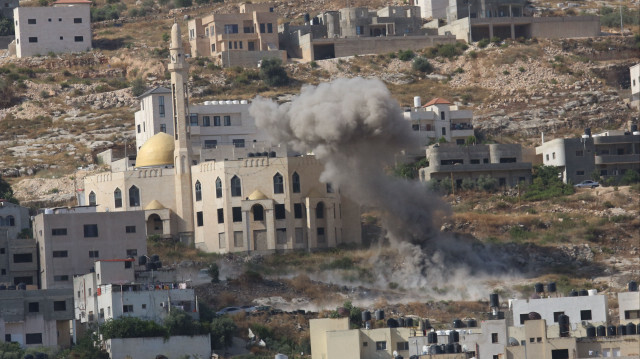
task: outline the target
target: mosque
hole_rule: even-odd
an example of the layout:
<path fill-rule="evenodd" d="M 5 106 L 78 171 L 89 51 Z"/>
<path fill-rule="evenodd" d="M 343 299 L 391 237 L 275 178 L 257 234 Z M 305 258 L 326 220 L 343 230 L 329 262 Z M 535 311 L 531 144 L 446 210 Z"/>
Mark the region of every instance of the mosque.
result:
<path fill-rule="evenodd" d="M 173 131 L 160 131 L 147 139 L 141 146 L 134 161 L 127 158 L 112 162 L 110 171 L 86 177 L 80 203 L 96 205 L 97 211 L 145 211 L 147 236 L 176 239 L 207 252 L 266 252 L 290 250 L 311 250 L 334 247 L 343 243 L 361 243 L 360 208 L 356 203 L 343 196 L 329 183 L 323 183 L 319 179 L 324 167 L 313 155 L 290 153 L 285 146 L 253 141 L 247 146 L 223 144 L 204 149 L 195 154 L 191 135 L 192 127 L 187 121 L 190 117 L 187 86 L 188 66 L 183 52 L 179 25 L 175 22 L 171 32 L 170 61 L 168 68 L 171 74 L 171 111 Z M 256 137 L 265 138 L 264 133 L 258 133 Z"/>

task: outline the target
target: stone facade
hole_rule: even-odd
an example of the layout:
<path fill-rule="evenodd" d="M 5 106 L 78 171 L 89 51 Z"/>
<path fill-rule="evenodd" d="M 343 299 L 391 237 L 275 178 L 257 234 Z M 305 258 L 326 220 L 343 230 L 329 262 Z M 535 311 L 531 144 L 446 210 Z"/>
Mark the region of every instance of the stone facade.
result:
<path fill-rule="evenodd" d="M 37 248 L 34 240 L 26 238 L 19 238 L 22 230 L 29 230 L 30 225 L 28 208 L 17 205 L 4 200 L 0 200 L 0 284 L 5 285 L 17 285 L 21 283 L 28 285 L 38 285 Z"/>
<path fill-rule="evenodd" d="M 631 67 L 630 66 L 631 89 L 631 103 L 634 108 L 640 109 L 640 63 L 639 63 Z"/>
<path fill-rule="evenodd" d="M 90 6 L 91 2 L 83 0 L 59 0 L 51 7 L 19 7 L 14 9 L 14 14 L 16 45 L 16 57 L 27 57 L 37 55 L 45 55 L 50 52 L 56 53 L 77 52 L 87 51 L 91 49 Z"/>

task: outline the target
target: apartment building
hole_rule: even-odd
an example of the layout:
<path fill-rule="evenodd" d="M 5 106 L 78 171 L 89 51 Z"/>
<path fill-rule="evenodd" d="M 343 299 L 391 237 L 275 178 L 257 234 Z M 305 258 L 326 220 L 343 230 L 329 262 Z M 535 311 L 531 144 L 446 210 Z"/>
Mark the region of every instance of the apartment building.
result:
<path fill-rule="evenodd" d="M 530 184 L 532 176 L 532 163 L 524 160 L 522 147 L 518 144 L 462 145 L 450 143 L 430 145 L 426 151 L 426 166 L 419 169 L 419 175 L 420 181 L 427 182 L 431 180 L 442 181 L 449 181 L 457 188 L 461 187 L 465 179 L 476 180 L 481 177 L 489 177 L 497 179 L 499 187 L 513 187 L 522 182 Z"/>
<path fill-rule="evenodd" d="M 102 323 L 110 319 L 114 319 L 125 316 L 135 317 L 147 320 L 153 320 L 160 323 L 167 317 L 172 310 L 182 310 L 188 313 L 195 319 L 199 319 L 195 294 L 193 288 L 188 288 L 186 283 L 166 283 L 162 282 L 142 283 L 136 281 L 134 270 L 137 264 L 135 259 L 111 259 L 95 261 L 95 271 L 73 278 L 75 309 L 75 319 L 81 323 Z"/>
<path fill-rule="evenodd" d="M 640 63 L 630 67 L 631 91 L 631 105 L 636 108 L 640 110 Z"/>
<path fill-rule="evenodd" d="M 201 18 L 193 19 L 188 22 L 189 40 L 191 47 L 191 56 L 199 56 L 214 57 L 223 67 L 240 66 L 256 66 L 264 58 L 278 58 L 286 62 L 286 52 L 279 49 L 277 14 L 274 13 L 272 5 L 264 3 L 260 4 L 242 3 L 239 7 L 239 13 L 229 14 L 212 14 Z"/>
<path fill-rule="evenodd" d="M 97 212 L 95 206 L 49 209 L 35 217 L 33 225 L 34 234 L 40 253 L 39 258 L 41 273 L 41 289 L 73 288 L 73 277 L 95 270 L 95 261 L 102 259 L 115 259 L 146 255 L 146 225 L 143 211 L 113 212 Z"/>
<path fill-rule="evenodd" d="M 598 176 L 604 180 L 611 178 L 616 179 L 622 177 L 627 170 L 640 171 L 640 133 L 635 125 L 630 125 L 630 131 L 607 131 L 591 136 L 590 129 L 585 130 L 585 134 L 580 138 L 572 138 L 556 139 L 545 142 L 536 148 L 536 154 L 541 155 L 544 165 L 559 167 L 564 183 L 577 183 Z"/>
<path fill-rule="evenodd" d="M 541 318 L 545 320 L 549 323 L 558 323 L 561 315 L 568 316 L 569 323 L 573 325 L 581 325 L 585 323 L 590 323 L 598 325 L 608 322 L 608 304 L 606 295 L 598 295 L 596 290 L 587 291 L 583 290 L 581 295 L 562 297 L 554 297 L 534 299 L 513 299 L 509 301 L 510 308 L 513 314 L 514 322 L 514 327 L 520 327 L 526 324 L 529 319 L 529 313 L 534 312 L 539 314 Z"/>
<path fill-rule="evenodd" d="M 38 285 L 37 248 L 34 239 L 30 239 L 22 235 L 24 231 L 30 231 L 30 225 L 28 208 L 17 205 L 4 200 L 0 200 L 0 284 L 7 286 L 14 286 L 19 284 L 34 285 Z"/>
<path fill-rule="evenodd" d="M 0 15 L 5 18 L 13 19 L 13 10 L 19 6 L 19 0 L 0 0 Z"/>
<path fill-rule="evenodd" d="M 634 323 L 640 325 L 640 291 L 638 291 L 638 283 L 632 280 L 629 284 L 629 290 L 626 292 L 618 292 L 618 301 L 620 320 L 620 324 L 625 324 Z"/>
<path fill-rule="evenodd" d="M 20 58 L 38 55 L 45 55 L 51 52 L 56 53 L 81 52 L 90 50 L 92 40 L 90 22 L 90 10 L 91 2 L 84 0 L 58 0 L 49 7 L 18 7 L 14 9 L 15 37 L 16 56 Z"/>
<path fill-rule="evenodd" d="M 431 100 L 424 105 L 421 105 L 421 98 L 417 95 L 414 99 L 414 106 L 410 108 L 405 109 L 404 118 L 411 123 L 412 128 L 420 138 L 424 148 L 441 140 L 458 144 L 463 145 L 468 137 L 474 136 L 473 123 L 473 113 L 469 110 L 461 110 L 457 105 L 453 105 L 450 101 L 440 98 L 435 98 Z"/>
<path fill-rule="evenodd" d="M 50 289 L 48 290 L 0 290 L 0 338 L 6 342 L 15 342 L 26 348 L 35 348 L 43 346 L 50 347 L 67 348 L 71 345 L 70 322 L 73 318 L 73 301 L 71 289 Z"/>

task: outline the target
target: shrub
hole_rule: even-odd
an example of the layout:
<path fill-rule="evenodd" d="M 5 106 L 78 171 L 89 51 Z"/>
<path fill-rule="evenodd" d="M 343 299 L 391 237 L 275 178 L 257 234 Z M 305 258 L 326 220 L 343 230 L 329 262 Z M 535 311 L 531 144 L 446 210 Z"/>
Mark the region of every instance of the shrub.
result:
<path fill-rule="evenodd" d="M 428 74 L 432 72 L 433 72 L 433 67 L 429 61 L 425 58 L 420 56 L 414 59 L 412 64 L 412 68 L 417 71 L 419 71 Z"/>
<path fill-rule="evenodd" d="M 470 178 L 464 178 L 461 185 L 461 188 L 465 190 L 474 190 L 476 186 L 476 181 Z"/>
<path fill-rule="evenodd" d="M 545 166 L 543 165 L 534 167 L 533 183 L 528 186 L 524 195 L 524 199 L 532 201 L 536 201 L 559 197 L 575 193 L 573 186 L 565 184 L 558 176 L 559 170 L 553 166 Z"/>
<path fill-rule="evenodd" d="M 484 48 L 489 45 L 490 41 L 488 39 L 484 38 L 482 40 L 478 41 L 477 45 L 481 48 Z"/>
<path fill-rule="evenodd" d="M 284 86 L 288 84 L 290 80 L 285 70 L 281 65 L 281 60 L 276 58 L 266 58 L 262 60 L 260 68 L 260 77 L 267 85 L 276 87 L 280 86 Z"/>
<path fill-rule="evenodd" d="M 12 106 L 17 99 L 14 92 L 13 87 L 10 82 L 0 78 L 0 108 L 6 108 Z"/>
<path fill-rule="evenodd" d="M 472 51 L 469 52 L 468 55 L 471 59 L 476 59 L 478 56 L 477 52 L 472 50 Z"/>
<path fill-rule="evenodd" d="M 527 70 L 523 67 L 521 65 L 518 69 L 521 73 L 525 72 Z"/>
<path fill-rule="evenodd" d="M 502 40 L 502 39 L 498 37 L 495 36 L 490 39 L 491 43 L 498 44 L 503 41 Z"/>
<path fill-rule="evenodd" d="M 172 309 L 169 315 L 164 320 L 164 325 L 169 335 L 174 336 L 172 335 L 191 336 L 201 334 L 202 329 L 199 323 L 195 321 L 192 317 L 182 310 L 176 309 Z"/>
<path fill-rule="evenodd" d="M 137 97 L 141 95 L 145 92 L 146 88 L 146 85 L 143 79 L 139 77 L 138 77 L 131 82 L 131 89 L 133 96 Z"/>
<path fill-rule="evenodd" d="M 212 263 L 207 269 L 207 273 L 211 278 L 211 282 L 214 283 L 218 283 L 219 281 L 219 268 L 217 264 L 218 263 Z"/>
<path fill-rule="evenodd" d="M 0 36 L 6 36 L 15 35 L 15 33 L 14 22 L 9 18 L 5 18 L 0 15 Z"/>
<path fill-rule="evenodd" d="M 311 68 L 317 68 L 318 66 L 317 62 L 315 61 L 311 61 L 309 64 Z"/>
<path fill-rule="evenodd" d="M 216 318 L 211 321 L 210 328 L 211 340 L 211 344 L 214 349 L 223 349 L 232 345 L 233 343 L 233 336 L 237 329 L 237 327 L 233 320 L 226 316 L 222 317 Z"/>
<path fill-rule="evenodd" d="M 507 70 L 504 70 L 503 73 L 503 75 L 508 75 L 511 73 Z"/>
<path fill-rule="evenodd" d="M 626 170 L 623 176 L 621 177 L 620 182 L 621 185 L 629 185 L 640 182 L 640 173 L 637 171 L 631 169 L 627 169 L 629 170 Z"/>
<path fill-rule="evenodd" d="M 398 59 L 402 60 L 403 61 L 408 61 L 414 58 L 415 57 L 415 53 L 411 50 L 402 50 L 398 51 Z"/>
<path fill-rule="evenodd" d="M 153 337 L 167 337 L 168 333 L 167 329 L 153 321 L 149 321 L 134 317 L 122 317 L 115 319 L 111 319 L 105 322 L 101 327 L 100 331 L 105 339 L 118 338 Z"/>
<path fill-rule="evenodd" d="M 486 176 L 480 176 L 477 180 L 477 187 L 482 190 L 488 192 L 494 192 L 498 187 L 498 181 L 494 178 L 488 175 Z"/>
<path fill-rule="evenodd" d="M 185 7 L 189 7 L 192 6 L 192 0 L 173 0 L 174 6 L 177 8 Z"/>

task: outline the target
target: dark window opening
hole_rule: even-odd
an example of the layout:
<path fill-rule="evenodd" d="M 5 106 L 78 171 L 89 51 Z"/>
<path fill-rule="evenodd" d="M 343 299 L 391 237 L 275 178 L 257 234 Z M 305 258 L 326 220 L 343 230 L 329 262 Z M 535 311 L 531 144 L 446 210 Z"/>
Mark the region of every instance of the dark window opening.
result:
<path fill-rule="evenodd" d="M 128 233 L 136 233 L 136 226 L 125 226 L 125 232 Z"/>
<path fill-rule="evenodd" d="M 569 350 L 567 349 L 557 349 L 551 351 L 552 357 L 552 359 L 569 359 Z"/>
<path fill-rule="evenodd" d="M 510 157 L 508 158 L 500 158 L 500 163 L 514 163 L 516 162 L 516 158 L 514 157 Z"/>
<path fill-rule="evenodd" d="M 93 238 L 98 237 L 98 225 L 96 224 L 86 224 L 88 225 L 84 225 L 84 237 L 87 238 Z"/>
<path fill-rule="evenodd" d="M 292 192 L 295 193 L 300 193 L 300 176 L 296 173 L 298 172 L 294 172 L 292 176 Z"/>
<path fill-rule="evenodd" d="M 232 207 L 232 212 L 233 222 L 242 222 L 242 214 L 241 207 Z"/>
<path fill-rule="evenodd" d="M 300 203 L 295 203 L 294 206 L 294 218 L 298 219 L 303 218 L 303 211 L 302 204 Z"/>
<path fill-rule="evenodd" d="M 200 211 L 196 213 L 197 215 L 197 225 L 198 227 L 202 227 L 203 225 L 203 213 L 204 212 Z"/>
<path fill-rule="evenodd" d="M 553 314 L 553 318 L 554 322 L 556 322 L 557 323 L 559 319 L 559 316 L 564 315 L 564 312 L 554 312 Z"/>
<path fill-rule="evenodd" d="M 592 314 L 591 310 L 581 310 L 580 312 L 581 320 L 592 320 Z"/>
<path fill-rule="evenodd" d="M 66 301 L 54 301 L 53 306 L 54 304 L 54 311 L 66 311 Z"/>
<path fill-rule="evenodd" d="M 253 220 L 256 221 L 263 221 L 264 219 L 264 208 L 260 205 L 255 205 L 252 207 L 253 215 Z"/>
<path fill-rule="evenodd" d="M 52 236 L 56 236 L 67 235 L 67 228 L 56 228 L 52 229 Z"/>
<path fill-rule="evenodd" d="M 42 344 L 42 333 L 26 333 L 25 338 L 25 344 L 29 345 L 32 344 Z"/>
<path fill-rule="evenodd" d="M 28 312 L 32 313 L 36 313 L 39 312 L 39 303 L 37 302 L 32 302 L 28 303 Z"/>
<path fill-rule="evenodd" d="M 13 257 L 13 262 L 16 263 L 29 263 L 33 261 L 33 255 L 30 253 L 22 253 L 20 254 L 14 254 Z"/>
<path fill-rule="evenodd" d="M 219 224 L 225 223 L 224 222 L 224 212 L 223 208 L 218 208 L 217 211 L 217 220 Z"/>
<path fill-rule="evenodd" d="M 285 219 L 286 217 L 285 205 L 283 204 L 275 204 L 274 209 L 275 215 L 275 219 L 278 220 Z"/>
<path fill-rule="evenodd" d="M 499 342 L 498 337 L 498 333 L 492 333 L 491 336 L 491 342 L 493 343 L 497 343 Z"/>

